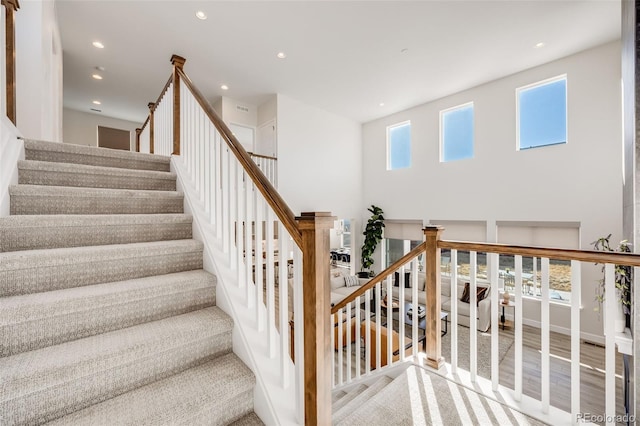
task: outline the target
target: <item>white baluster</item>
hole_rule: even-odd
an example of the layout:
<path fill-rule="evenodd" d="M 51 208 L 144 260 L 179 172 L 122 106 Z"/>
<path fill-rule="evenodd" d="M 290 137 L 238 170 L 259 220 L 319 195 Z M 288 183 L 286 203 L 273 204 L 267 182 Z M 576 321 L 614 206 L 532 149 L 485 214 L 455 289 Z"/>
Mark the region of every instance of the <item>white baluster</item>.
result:
<path fill-rule="evenodd" d="M 370 374 L 371 368 L 370 370 L 371 352 L 372 351 L 371 344 L 371 314 L 372 310 L 376 309 L 375 306 L 371 306 L 372 289 L 365 290 L 365 331 L 366 335 L 364 336 L 365 342 L 365 373 L 366 375 Z"/>
<path fill-rule="evenodd" d="M 303 310 L 299 308 L 303 306 L 302 287 L 303 289 L 302 276 L 303 263 L 302 260 L 302 252 L 296 245 L 293 250 L 294 256 L 294 306 L 298 308 L 294 310 L 295 350 L 295 363 L 296 377 L 297 417 L 299 424 L 304 424 L 304 373 L 305 369 L 304 356 L 304 343 Z"/>
<path fill-rule="evenodd" d="M 452 369 L 452 374 L 456 374 L 457 370 L 458 358 L 458 305 L 457 282 L 458 278 L 457 265 L 458 267 L 457 256 L 458 251 L 453 248 L 450 252 L 451 259 L 450 262 L 450 291 L 451 309 L 449 318 L 451 325 L 450 329 L 451 337 L 451 359 L 450 361 Z"/>
<path fill-rule="evenodd" d="M 243 177 L 244 171 L 240 164 L 236 161 L 236 189 L 235 193 L 236 199 L 236 252 L 237 278 L 239 286 L 242 288 L 244 284 L 243 276 L 244 270 L 243 259 L 244 225 L 243 220 L 245 216 L 244 211 L 244 190 Z"/>
<path fill-rule="evenodd" d="M 218 238 L 223 238 L 223 196 L 222 192 L 223 184 L 224 167 L 222 139 L 217 129 L 214 136 L 215 158 L 215 164 L 216 164 L 214 181 L 215 193 L 215 212 L 216 234 Z"/>
<path fill-rule="evenodd" d="M 515 394 L 516 400 L 520 401 L 522 398 L 523 376 L 523 333 L 522 320 L 523 316 L 522 281 L 522 256 L 517 254 L 514 258 L 515 262 L 515 312 L 514 316 L 515 336 L 515 361 L 514 373 L 515 377 L 514 381 L 515 389 Z"/>
<path fill-rule="evenodd" d="M 263 273 L 264 262 L 263 261 L 263 242 L 264 240 L 263 235 L 264 201 L 260 194 L 256 191 L 255 207 L 256 227 L 256 237 L 254 247 L 255 270 L 256 296 L 256 319 L 259 331 L 264 331 L 264 321 L 261 313 L 264 302 L 263 301 L 263 295 L 265 283 Z M 302 323 L 296 322 L 296 329 L 301 326 Z M 303 306 L 297 304 L 295 306 Z M 296 360 L 298 356 L 296 353 Z"/>
<path fill-rule="evenodd" d="M 388 276 L 386 279 L 386 302 L 387 308 L 386 308 L 387 332 L 387 348 L 383 349 L 387 351 L 387 366 L 391 366 L 393 363 L 392 358 L 393 360 L 392 332 L 393 334 L 393 312 L 392 307 L 393 303 L 392 290 L 392 277 Z M 399 344 L 401 345 L 403 341 L 399 339 Z"/>
<path fill-rule="evenodd" d="M 471 250 L 470 255 L 470 288 L 469 293 L 470 317 L 470 373 L 472 382 L 476 382 L 477 370 L 477 307 L 476 303 L 477 295 L 477 252 Z"/>
<path fill-rule="evenodd" d="M 275 297 L 274 266 L 274 228 L 273 213 L 270 207 L 267 207 L 266 220 L 266 272 L 267 294 L 267 323 L 269 356 L 273 358 L 276 352 L 275 333 Z"/>
<path fill-rule="evenodd" d="M 382 283 L 375 284 L 375 298 L 376 320 L 376 327 L 375 331 L 376 337 L 376 347 L 371 349 L 376 351 L 376 368 L 378 371 L 381 367 L 381 330 L 382 326 L 381 311 L 381 291 Z"/>
<path fill-rule="evenodd" d="M 352 359 L 351 346 L 351 327 L 352 321 L 351 314 L 351 308 L 352 304 L 350 302 L 346 307 L 346 326 L 345 330 L 346 334 L 346 361 L 347 375 L 346 379 L 349 384 L 352 380 L 352 368 L 351 363 Z M 344 341 L 341 341 L 340 343 L 341 347 Z M 341 326 L 342 329 L 342 323 Z"/>
<path fill-rule="evenodd" d="M 278 263 L 279 267 L 279 319 L 280 341 L 280 348 L 281 358 L 280 362 L 282 383 L 283 388 L 289 387 L 289 342 L 287 330 L 288 328 L 289 308 L 288 303 L 289 298 L 288 293 L 288 262 L 286 246 L 289 238 L 289 236 L 282 222 L 279 222 L 278 227 L 279 259 Z M 246 228 L 249 229 L 249 224 Z"/>
<path fill-rule="evenodd" d="M 572 423 L 578 424 L 578 416 L 581 412 L 580 401 L 580 333 L 581 326 L 580 321 L 581 282 L 581 262 L 573 260 L 571 262 L 571 403 Z"/>
<path fill-rule="evenodd" d="M 356 368 L 356 380 L 361 377 L 361 328 L 360 326 L 362 322 L 361 313 L 361 297 L 359 296 L 355 298 L 355 352 L 356 356 L 355 358 L 357 363 Z"/>
<path fill-rule="evenodd" d="M 618 303 L 615 285 L 615 265 L 608 263 L 605 266 L 605 299 L 603 308 L 605 309 L 605 406 L 605 413 L 607 417 L 611 419 L 615 418 L 616 412 L 616 401 L 615 396 L 616 392 L 615 381 L 615 357 L 616 353 L 615 348 L 615 323 L 617 308 L 616 304 Z"/>
<path fill-rule="evenodd" d="M 542 413 L 549 413 L 550 395 L 550 334 L 549 327 L 550 323 L 549 318 L 549 258 L 542 258 L 541 271 L 541 361 L 541 391 Z"/>
<path fill-rule="evenodd" d="M 338 341 L 337 348 L 337 354 L 338 374 L 337 385 L 342 385 L 344 382 L 344 352 L 342 344 L 344 338 L 343 333 L 343 326 L 342 328 L 343 320 L 343 309 L 340 309 L 337 313 L 337 323 L 333 326 L 337 328 Z"/>
<path fill-rule="evenodd" d="M 499 271 L 499 255 L 495 253 L 488 253 L 488 259 L 491 270 L 490 277 L 491 281 L 490 290 L 490 296 L 491 306 L 490 310 L 491 314 L 491 369 L 492 389 L 497 392 L 499 384 L 499 329 L 498 320 L 499 298 L 498 277 Z"/>
<path fill-rule="evenodd" d="M 416 257 L 411 264 L 411 278 L 412 282 L 411 287 L 411 297 L 413 310 L 413 315 L 411 319 L 412 325 L 412 341 L 415 342 L 412 347 L 412 354 L 416 360 L 417 358 L 418 350 L 419 324 L 421 320 L 419 316 L 417 307 L 419 306 L 418 293 L 418 287 L 419 283 L 418 276 L 418 260 Z M 425 340 L 426 342 L 426 335 Z"/>
<path fill-rule="evenodd" d="M 245 264 L 246 290 L 246 306 L 253 309 L 255 300 L 252 293 L 255 288 L 255 285 L 251 285 L 254 273 L 254 258 L 255 254 L 253 252 L 254 239 L 253 204 L 254 191 L 253 190 L 253 182 L 247 179 L 245 194 L 245 244 L 244 242 Z"/>

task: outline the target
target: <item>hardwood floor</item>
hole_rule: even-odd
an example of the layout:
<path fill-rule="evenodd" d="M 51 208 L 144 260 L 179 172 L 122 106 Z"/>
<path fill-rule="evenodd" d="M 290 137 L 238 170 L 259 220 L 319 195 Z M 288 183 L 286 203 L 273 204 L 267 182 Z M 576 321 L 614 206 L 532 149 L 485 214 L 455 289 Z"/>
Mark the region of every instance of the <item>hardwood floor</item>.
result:
<path fill-rule="evenodd" d="M 605 409 L 605 376 L 604 372 L 605 364 L 605 348 L 586 342 L 581 342 L 580 349 L 581 367 L 580 371 L 581 383 L 580 392 L 581 412 L 597 415 L 604 415 Z M 566 411 L 571 411 L 571 365 L 570 336 L 551 332 L 550 337 L 550 397 L 551 405 Z M 540 329 L 524 325 L 523 330 L 523 393 L 539 400 L 541 393 L 541 336 Z M 515 347 L 515 342 L 500 363 L 500 385 L 514 389 Z M 616 354 L 616 399 L 617 403 L 616 412 L 620 415 L 624 415 L 623 390 L 623 364 L 622 355 Z M 500 330 L 500 336 L 514 337 L 513 329 Z"/>

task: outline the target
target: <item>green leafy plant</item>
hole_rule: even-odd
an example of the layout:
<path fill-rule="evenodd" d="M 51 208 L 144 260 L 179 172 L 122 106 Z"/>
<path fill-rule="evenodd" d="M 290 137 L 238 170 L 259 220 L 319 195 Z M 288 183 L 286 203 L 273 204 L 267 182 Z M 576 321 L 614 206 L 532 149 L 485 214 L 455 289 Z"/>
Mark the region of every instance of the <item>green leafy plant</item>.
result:
<path fill-rule="evenodd" d="M 363 234 L 365 237 L 361 250 L 361 272 L 369 271 L 368 275 L 373 277 L 373 272 L 370 268 L 374 263 L 373 255 L 377 246 L 382 239 L 384 226 L 384 218 L 382 209 L 372 204 L 368 211 L 371 212 L 371 216 L 368 220 L 365 230 Z"/>
<path fill-rule="evenodd" d="M 631 266 L 615 265 L 615 287 L 617 290 L 619 301 L 621 304 L 625 315 L 630 315 L 630 295 L 633 269 Z M 595 250 L 612 252 L 616 251 L 610 244 L 611 233 L 606 237 L 602 237 L 592 243 Z M 602 310 L 602 305 L 605 299 L 605 280 L 604 277 L 598 281 L 598 285 L 596 291 L 595 299 L 598 305 L 595 310 L 599 312 Z M 626 240 L 622 240 L 618 245 L 617 252 L 627 253 L 631 253 L 631 244 Z M 605 266 L 603 264 L 602 269 L 603 275 L 605 270 Z"/>

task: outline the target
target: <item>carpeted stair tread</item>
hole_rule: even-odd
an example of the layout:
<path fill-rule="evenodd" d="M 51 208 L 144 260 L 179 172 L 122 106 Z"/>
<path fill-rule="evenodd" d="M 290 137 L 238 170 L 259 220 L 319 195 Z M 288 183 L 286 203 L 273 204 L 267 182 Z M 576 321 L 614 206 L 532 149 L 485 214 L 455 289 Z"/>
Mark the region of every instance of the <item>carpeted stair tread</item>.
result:
<path fill-rule="evenodd" d="M 186 370 L 231 351 L 231 340 L 232 320 L 216 306 L 189 313 L 53 346 L 0 359 L 0 413 L 4 413 L 3 421 L 7 424 L 29 424 L 46 422 Z M 173 398 L 179 398 L 180 394 L 174 394 Z"/>
<path fill-rule="evenodd" d="M 123 214 L 121 215 L 19 215 L 0 218 L 0 252 L 40 249 L 116 244 L 170 240 L 188 239 L 192 238 L 192 216 L 183 214 Z"/>
<path fill-rule="evenodd" d="M 49 425 L 53 426 L 72 425 L 76 426 L 123 425 L 223 425 L 249 417 L 253 409 L 252 391 L 255 381 L 253 373 L 232 353 L 220 357 L 167 378 L 140 388 L 58 419 Z M 254 422 L 238 424 L 249 425 L 263 424 Z"/>
<path fill-rule="evenodd" d="M 393 382 L 391 378 L 385 375 L 380 378 L 366 389 L 359 393 L 347 403 L 337 409 L 333 409 L 332 419 L 334 423 L 338 423 L 345 418 L 352 412 L 363 404 L 369 399 L 380 391 L 390 383 Z"/>
<path fill-rule="evenodd" d="M 170 157 L 152 154 L 146 154 L 127 151 L 70 144 L 31 140 L 24 140 L 25 158 L 29 160 L 71 163 L 110 167 L 145 170 L 170 171 Z"/>
<path fill-rule="evenodd" d="M 19 184 L 105 188 L 175 191 L 176 187 L 176 174 L 171 172 L 139 170 L 66 163 L 60 163 L 45 161 L 24 160 L 18 162 Z"/>
<path fill-rule="evenodd" d="M 202 269 L 203 263 L 203 244 L 197 240 L 165 241 L 125 244 L 23 251 L 0 253 L 0 296 L 12 296 L 124 280 L 191 270 Z"/>
<path fill-rule="evenodd" d="M 0 314 L 0 356 L 8 356 L 57 344 L 186 313 L 215 305 L 215 277 L 202 270 L 184 272 L 54 291 L 2 298 Z"/>
<path fill-rule="evenodd" d="M 333 404 L 332 408 L 333 412 L 337 411 L 368 388 L 368 386 L 363 384 L 359 384 L 354 388 L 352 389 L 338 401 L 334 404 Z"/>
<path fill-rule="evenodd" d="M 265 424 L 260 420 L 260 418 L 254 413 L 256 412 L 252 412 L 248 414 L 232 423 L 231 422 L 231 426 L 260 426 Z"/>
<path fill-rule="evenodd" d="M 175 191 L 151 191 L 120 189 L 86 188 L 57 186 L 28 185 L 18 185 L 10 186 L 9 191 L 11 198 L 11 215 L 52 214 L 143 214 L 166 213 L 183 213 L 183 193 Z"/>

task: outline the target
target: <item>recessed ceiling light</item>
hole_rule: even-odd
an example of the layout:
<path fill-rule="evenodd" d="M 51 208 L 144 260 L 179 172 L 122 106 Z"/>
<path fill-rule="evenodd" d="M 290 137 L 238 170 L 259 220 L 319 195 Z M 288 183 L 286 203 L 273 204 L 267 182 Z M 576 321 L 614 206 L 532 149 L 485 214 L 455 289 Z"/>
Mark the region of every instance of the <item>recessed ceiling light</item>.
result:
<path fill-rule="evenodd" d="M 104 78 L 101 75 L 97 74 L 93 74 L 92 77 L 97 80 L 101 80 Z"/>
<path fill-rule="evenodd" d="M 91 102 L 96 105 L 101 105 L 101 102 L 99 100 L 95 100 Z"/>
<path fill-rule="evenodd" d="M 533 46 L 535 47 L 533 48 L 541 48 L 545 46 L 545 43 L 543 42 L 539 42 Z"/>
<path fill-rule="evenodd" d="M 386 104 L 384 102 L 380 102 L 379 105 L 381 107 L 382 107 Z"/>
<path fill-rule="evenodd" d="M 283 59 L 287 57 L 287 56 L 284 52 L 280 52 L 276 55 L 279 59 Z"/>
<path fill-rule="evenodd" d="M 207 18 L 207 16 L 205 12 L 203 11 L 197 11 L 195 15 L 198 19 L 202 20 L 206 20 Z"/>
<path fill-rule="evenodd" d="M 223 90 L 227 90 L 230 88 L 226 85 L 221 85 L 220 89 L 221 88 Z"/>
<path fill-rule="evenodd" d="M 101 49 L 105 48 L 104 47 L 103 43 L 102 43 L 99 41 L 95 41 L 91 44 L 95 47 Z"/>

